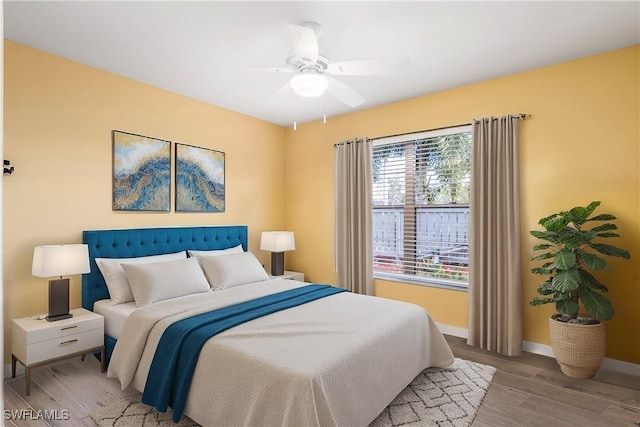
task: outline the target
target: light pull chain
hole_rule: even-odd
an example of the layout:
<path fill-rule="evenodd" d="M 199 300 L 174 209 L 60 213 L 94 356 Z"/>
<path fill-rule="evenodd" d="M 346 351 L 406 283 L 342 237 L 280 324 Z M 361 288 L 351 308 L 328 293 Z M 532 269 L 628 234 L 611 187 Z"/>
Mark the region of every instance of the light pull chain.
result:
<path fill-rule="evenodd" d="M 326 94 L 324 94 L 323 97 L 323 124 L 326 124 Z"/>
<path fill-rule="evenodd" d="M 293 107 L 293 130 L 295 131 L 297 130 L 296 111 L 296 106 L 297 96 L 294 92 Z M 326 103 L 326 95 L 323 95 L 323 124 L 327 124 Z"/>
<path fill-rule="evenodd" d="M 295 131 L 297 130 L 296 113 L 296 104 L 297 96 L 294 90 L 293 99 L 293 130 Z"/>

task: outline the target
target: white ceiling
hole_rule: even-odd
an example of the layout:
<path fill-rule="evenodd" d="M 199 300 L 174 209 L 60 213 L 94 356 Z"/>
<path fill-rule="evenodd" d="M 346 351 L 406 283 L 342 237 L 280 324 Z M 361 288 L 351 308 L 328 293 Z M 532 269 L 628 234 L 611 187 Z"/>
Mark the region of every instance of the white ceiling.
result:
<path fill-rule="evenodd" d="M 405 61 L 407 65 L 393 74 L 382 76 L 346 76 L 338 78 L 367 99 L 358 110 L 604 52 L 640 43 L 640 2 L 539 2 L 381 2 L 303 2 L 262 2 L 72 1 L 4 1 L 4 38 L 85 64 L 247 115 L 285 126 L 322 119 L 323 110 L 329 118 L 354 110 L 329 97 L 294 99 L 293 93 L 275 106 L 265 102 L 276 90 L 287 82 L 291 74 L 265 72 L 252 67 L 262 66 L 283 67 L 293 50 L 285 24 L 313 21 L 321 24 L 320 53 L 333 61 L 368 59 Z"/>

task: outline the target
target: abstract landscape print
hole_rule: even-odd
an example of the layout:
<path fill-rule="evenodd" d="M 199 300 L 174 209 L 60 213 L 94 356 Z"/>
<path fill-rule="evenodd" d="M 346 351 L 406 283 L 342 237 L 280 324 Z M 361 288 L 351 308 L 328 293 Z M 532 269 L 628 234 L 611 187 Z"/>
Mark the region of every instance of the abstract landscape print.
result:
<path fill-rule="evenodd" d="M 175 155 L 176 159 L 176 203 L 175 208 L 176 212 L 225 212 L 225 156 L 224 152 L 176 143 Z"/>
<path fill-rule="evenodd" d="M 171 201 L 171 142 L 159 139 L 113 130 L 113 210 L 138 211 L 170 211 Z"/>

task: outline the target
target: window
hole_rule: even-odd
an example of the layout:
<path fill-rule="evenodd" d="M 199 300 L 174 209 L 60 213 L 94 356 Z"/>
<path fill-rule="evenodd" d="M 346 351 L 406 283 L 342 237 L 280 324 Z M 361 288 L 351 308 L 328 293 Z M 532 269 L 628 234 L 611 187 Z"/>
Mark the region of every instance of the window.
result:
<path fill-rule="evenodd" d="M 378 139 L 374 141 L 373 154 L 373 230 L 374 276 L 378 278 L 467 290 L 468 278 L 469 213 L 471 165 L 471 126 L 458 127 Z"/>

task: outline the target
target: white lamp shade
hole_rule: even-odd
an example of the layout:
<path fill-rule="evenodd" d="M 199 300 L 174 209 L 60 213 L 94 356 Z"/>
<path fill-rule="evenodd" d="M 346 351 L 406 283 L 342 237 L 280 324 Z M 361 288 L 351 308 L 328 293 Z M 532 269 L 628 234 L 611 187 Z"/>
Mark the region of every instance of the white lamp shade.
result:
<path fill-rule="evenodd" d="M 50 277 L 90 273 L 88 250 L 88 245 L 84 244 L 71 244 L 69 245 L 57 245 L 37 246 L 34 250 L 32 269 L 32 275 L 39 277 Z"/>
<path fill-rule="evenodd" d="M 325 76 L 315 73 L 303 73 L 295 76 L 291 79 L 290 84 L 297 95 L 303 97 L 314 97 L 322 95 L 328 86 L 328 82 Z"/>
<path fill-rule="evenodd" d="M 276 252 L 282 252 L 295 250 L 294 233 L 289 231 L 269 231 L 262 233 L 261 240 L 260 249 L 265 251 Z"/>

